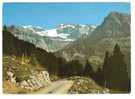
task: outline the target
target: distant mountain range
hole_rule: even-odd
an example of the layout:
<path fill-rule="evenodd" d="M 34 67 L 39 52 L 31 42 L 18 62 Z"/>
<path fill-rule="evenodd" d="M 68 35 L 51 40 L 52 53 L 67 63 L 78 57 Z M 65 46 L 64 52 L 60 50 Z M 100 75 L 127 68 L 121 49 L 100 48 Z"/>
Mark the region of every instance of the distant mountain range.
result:
<path fill-rule="evenodd" d="M 102 24 L 96 27 L 96 29 L 92 32 L 86 36 L 81 36 L 80 38 L 64 47 L 64 48 L 60 50 L 55 53 L 57 56 L 61 56 L 65 58 L 65 59 L 69 61 L 72 60 L 76 59 L 81 61 L 83 64 L 87 58 L 91 63 L 92 64 L 94 69 L 96 70 L 98 67 L 102 66 L 104 58 L 105 52 L 106 51 L 108 51 L 112 52 L 113 48 L 117 42 L 119 44 L 121 48 L 123 53 L 124 53 L 126 62 L 127 62 L 128 67 L 130 67 L 130 50 L 131 46 L 130 39 L 130 15 L 116 12 L 111 12 L 104 20 Z"/>
<path fill-rule="evenodd" d="M 83 25 L 79 24 L 81 25 L 71 24 L 61 24 L 55 29 L 47 30 L 39 26 L 12 26 L 8 28 L 12 34 L 22 40 L 27 41 L 34 44 L 35 45 L 40 48 L 42 48 L 49 52 L 53 52 L 63 48 L 64 47 L 71 42 L 75 41 L 77 39 L 83 35 L 87 35 L 91 33 L 96 27 L 97 26 L 89 25 Z"/>
<path fill-rule="evenodd" d="M 120 45 L 121 49 L 125 56 L 125 59 L 129 68 L 129 72 L 130 70 L 130 51 L 131 47 L 130 38 L 130 15 L 122 13 L 115 12 L 111 12 L 108 16 L 105 17 L 102 23 L 98 26 L 91 25 L 71 24 L 60 24 L 57 28 L 49 30 L 43 28 L 39 26 L 12 26 L 8 27 L 8 31 L 9 31 L 15 36 L 20 39 L 31 43 L 35 45 L 36 47 L 41 48 L 47 51 L 48 52 L 54 52 L 56 56 L 65 58 L 67 61 L 74 60 L 79 60 L 83 65 L 86 61 L 87 58 L 91 63 L 95 71 L 98 67 L 102 67 L 105 51 L 107 51 L 112 52 L 113 48 L 117 42 Z"/>

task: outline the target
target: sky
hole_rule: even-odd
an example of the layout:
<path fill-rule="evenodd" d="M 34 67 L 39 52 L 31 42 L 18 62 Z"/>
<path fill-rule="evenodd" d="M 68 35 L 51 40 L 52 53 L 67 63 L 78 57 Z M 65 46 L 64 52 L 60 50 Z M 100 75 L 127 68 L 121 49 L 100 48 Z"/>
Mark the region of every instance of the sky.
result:
<path fill-rule="evenodd" d="M 3 25 L 15 25 L 19 26 L 24 25 L 31 25 L 45 27 L 43 28 L 50 29 L 55 28 L 60 24 L 85 24 L 98 25 L 102 23 L 105 16 L 106 17 L 110 12 L 115 11 L 123 13 L 127 13 L 130 14 L 130 3 L 4 3 L 3 8 Z"/>

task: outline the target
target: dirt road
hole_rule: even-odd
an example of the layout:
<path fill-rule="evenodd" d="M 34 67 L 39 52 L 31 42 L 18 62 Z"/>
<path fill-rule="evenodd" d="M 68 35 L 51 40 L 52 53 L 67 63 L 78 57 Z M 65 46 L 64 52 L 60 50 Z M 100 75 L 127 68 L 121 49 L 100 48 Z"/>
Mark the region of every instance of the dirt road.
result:
<path fill-rule="evenodd" d="M 73 84 L 73 81 L 69 80 L 61 80 L 59 81 L 53 82 L 52 85 L 48 86 L 49 87 L 42 88 L 37 91 L 33 92 L 35 94 L 66 94 Z"/>

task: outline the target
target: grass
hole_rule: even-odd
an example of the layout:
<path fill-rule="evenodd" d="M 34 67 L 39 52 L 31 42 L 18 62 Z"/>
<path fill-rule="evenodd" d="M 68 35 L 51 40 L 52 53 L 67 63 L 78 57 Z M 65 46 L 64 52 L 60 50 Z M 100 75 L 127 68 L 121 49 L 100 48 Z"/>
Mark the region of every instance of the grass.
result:
<path fill-rule="evenodd" d="M 7 80 L 4 80 L 3 83 L 3 93 L 6 94 L 21 94 L 24 93 L 22 94 L 27 93 L 29 92 L 29 90 L 18 87 L 14 84 Z"/>

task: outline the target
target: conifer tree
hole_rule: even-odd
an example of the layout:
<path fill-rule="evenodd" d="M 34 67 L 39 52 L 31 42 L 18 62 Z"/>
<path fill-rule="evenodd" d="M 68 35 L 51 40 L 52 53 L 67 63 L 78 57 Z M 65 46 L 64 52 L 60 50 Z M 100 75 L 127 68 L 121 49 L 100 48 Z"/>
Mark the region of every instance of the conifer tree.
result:
<path fill-rule="evenodd" d="M 108 52 L 106 52 L 105 57 L 104 63 L 103 66 L 104 82 L 106 85 L 106 87 L 113 89 L 129 90 L 130 90 L 130 83 L 128 75 L 126 62 L 125 62 L 123 53 L 122 53 L 118 44 L 116 44 L 114 48 L 113 55 L 110 57 L 108 57 Z"/>
<path fill-rule="evenodd" d="M 107 86 L 108 82 L 108 81 L 110 77 L 108 76 L 110 75 L 109 72 L 109 52 L 107 51 L 106 50 L 105 55 L 103 66 L 103 73 L 104 85 L 106 88 L 108 85 Z"/>
<path fill-rule="evenodd" d="M 128 75 L 126 62 L 125 62 L 123 53 L 122 53 L 118 44 L 116 44 L 114 48 L 113 55 L 111 58 L 111 64 L 110 62 L 111 68 L 110 69 L 111 73 L 110 71 L 111 75 L 110 73 L 111 79 L 111 83 L 110 87 L 124 89 L 127 87 L 128 81 Z"/>
<path fill-rule="evenodd" d="M 87 59 L 83 72 L 83 75 L 93 77 L 94 73 L 93 69 L 91 65 Z"/>

